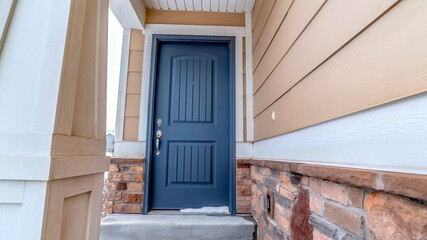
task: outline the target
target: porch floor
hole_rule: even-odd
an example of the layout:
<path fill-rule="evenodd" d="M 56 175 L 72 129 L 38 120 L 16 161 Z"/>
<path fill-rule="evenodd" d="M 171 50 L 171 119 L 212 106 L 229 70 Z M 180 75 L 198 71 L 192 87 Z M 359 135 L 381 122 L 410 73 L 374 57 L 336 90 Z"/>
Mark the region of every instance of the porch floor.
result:
<path fill-rule="evenodd" d="M 188 215 L 190 214 L 182 215 L 171 214 L 163 215 L 159 214 L 149 215 L 112 214 L 102 219 L 101 223 L 100 240 L 112 240 L 147 239 L 154 240 L 161 239 L 165 240 L 170 239 L 184 239 L 188 240 L 193 239 L 231 239 L 242 239 L 249 240 L 256 239 L 256 228 L 257 224 L 251 216 L 210 215 Z"/>

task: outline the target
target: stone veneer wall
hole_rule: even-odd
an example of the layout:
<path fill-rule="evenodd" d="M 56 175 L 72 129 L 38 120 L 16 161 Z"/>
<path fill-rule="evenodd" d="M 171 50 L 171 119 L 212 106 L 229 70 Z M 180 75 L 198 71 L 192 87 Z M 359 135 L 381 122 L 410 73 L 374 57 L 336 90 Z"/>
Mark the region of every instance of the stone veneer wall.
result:
<path fill-rule="evenodd" d="M 373 240 L 427 240 L 427 175 L 406 174 L 353 169 L 283 162 L 256 160 L 237 160 L 236 178 L 237 188 L 237 213 L 251 213 L 258 222 L 258 239 L 326 240 L 330 239 L 345 240 L 358 240 L 362 239 Z M 104 209 L 105 214 L 118 213 L 138 214 L 142 212 L 141 206 L 143 190 L 144 168 L 144 159 L 118 158 L 112 158 L 106 186 Z M 265 208 L 265 200 L 267 193 L 273 197 L 272 211 L 268 213 Z"/>
<path fill-rule="evenodd" d="M 427 176 L 340 168 L 283 162 L 248 160 L 253 185 L 251 190 L 252 194 L 251 204 L 252 214 L 258 222 L 258 239 L 325 240 L 329 239 L 352 240 L 366 239 L 371 240 L 427 240 Z M 265 199 L 268 192 L 273 198 L 272 211 L 268 213 L 265 207 Z"/>
<path fill-rule="evenodd" d="M 144 172 L 144 159 L 134 158 L 112 158 L 110 165 L 104 198 L 105 201 L 103 207 L 104 214 L 120 213 L 123 214 L 138 214 L 142 213 L 142 201 Z M 236 209 L 237 213 L 251 213 L 251 189 L 252 181 L 250 176 L 249 165 L 245 160 L 244 162 L 237 164 L 236 173 L 237 196 Z"/>

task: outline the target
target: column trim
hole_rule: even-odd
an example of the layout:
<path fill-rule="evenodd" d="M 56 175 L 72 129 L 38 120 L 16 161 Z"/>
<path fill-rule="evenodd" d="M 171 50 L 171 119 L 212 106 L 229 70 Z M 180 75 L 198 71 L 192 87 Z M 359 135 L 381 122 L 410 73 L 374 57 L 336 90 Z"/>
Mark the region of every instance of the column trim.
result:
<path fill-rule="evenodd" d="M 119 84 L 119 90 L 117 102 L 117 113 L 116 118 L 115 137 L 115 141 L 122 141 L 124 134 L 124 128 L 125 106 L 126 102 L 127 82 L 128 75 L 129 53 L 130 47 L 131 29 L 123 29 L 123 38 L 122 42 L 121 61 L 120 71 Z"/>
<path fill-rule="evenodd" d="M 143 60 L 143 68 L 142 77 L 141 92 L 140 105 L 139 124 L 138 141 L 141 141 L 145 143 L 147 134 L 147 130 L 146 128 L 147 124 L 148 108 L 149 90 L 150 82 L 151 60 L 152 54 L 152 34 L 148 33 L 145 33 L 144 51 Z M 145 150 L 143 154 L 145 157 Z"/>
<path fill-rule="evenodd" d="M 243 106 L 244 108 L 243 101 L 243 40 L 241 36 L 236 36 L 235 39 L 236 39 L 235 58 L 235 85 L 236 97 L 235 101 L 236 107 L 236 142 L 244 142 L 243 115 Z"/>
<path fill-rule="evenodd" d="M 252 29 L 251 31 L 252 24 L 251 20 L 253 15 L 250 13 L 246 13 L 245 15 L 246 35 L 245 39 L 245 43 L 246 52 L 245 50 L 246 58 L 246 137 L 248 142 L 254 142 L 254 130 L 253 107 L 253 82 L 252 59 Z"/>

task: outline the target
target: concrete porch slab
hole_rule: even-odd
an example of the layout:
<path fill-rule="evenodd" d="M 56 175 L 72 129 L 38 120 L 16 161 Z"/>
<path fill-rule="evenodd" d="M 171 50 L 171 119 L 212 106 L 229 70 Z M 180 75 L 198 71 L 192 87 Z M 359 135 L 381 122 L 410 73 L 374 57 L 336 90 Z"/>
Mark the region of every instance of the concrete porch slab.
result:
<path fill-rule="evenodd" d="M 112 214 L 102 219 L 101 223 L 100 240 L 146 240 L 144 239 L 155 240 L 160 239 L 165 240 L 172 239 L 177 240 L 181 239 L 190 240 L 203 239 L 212 240 L 216 239 L 239 240 L 243 240 L 256 239 L 256 223 L 252 217 L 248 216 L 212 215 L 142 215 L 120 214 Z"/>

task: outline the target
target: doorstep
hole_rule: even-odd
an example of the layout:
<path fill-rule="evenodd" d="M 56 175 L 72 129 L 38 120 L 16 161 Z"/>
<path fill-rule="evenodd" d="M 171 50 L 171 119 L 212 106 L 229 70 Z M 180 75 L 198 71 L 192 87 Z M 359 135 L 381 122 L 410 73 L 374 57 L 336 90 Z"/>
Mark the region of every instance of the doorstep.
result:
<path fill-rule="evenodd" d="M 250 216 L 211 215 L 191 215 L 187 214 L 183 215 L 171 214 L 140 215 L 122 214 L 111 214 L 101 220 L 100 240 L 128 240 L 132 239 L 145 240 L 145 239 L 154 240 L 160 239 L 164 240 L 173 239 L 183 239 L 188 240 L 205 239 L 209 240 L 224 239 L 249 240 L 256 239 L 256 229 L 257 225 L 254 219 Z"/>

